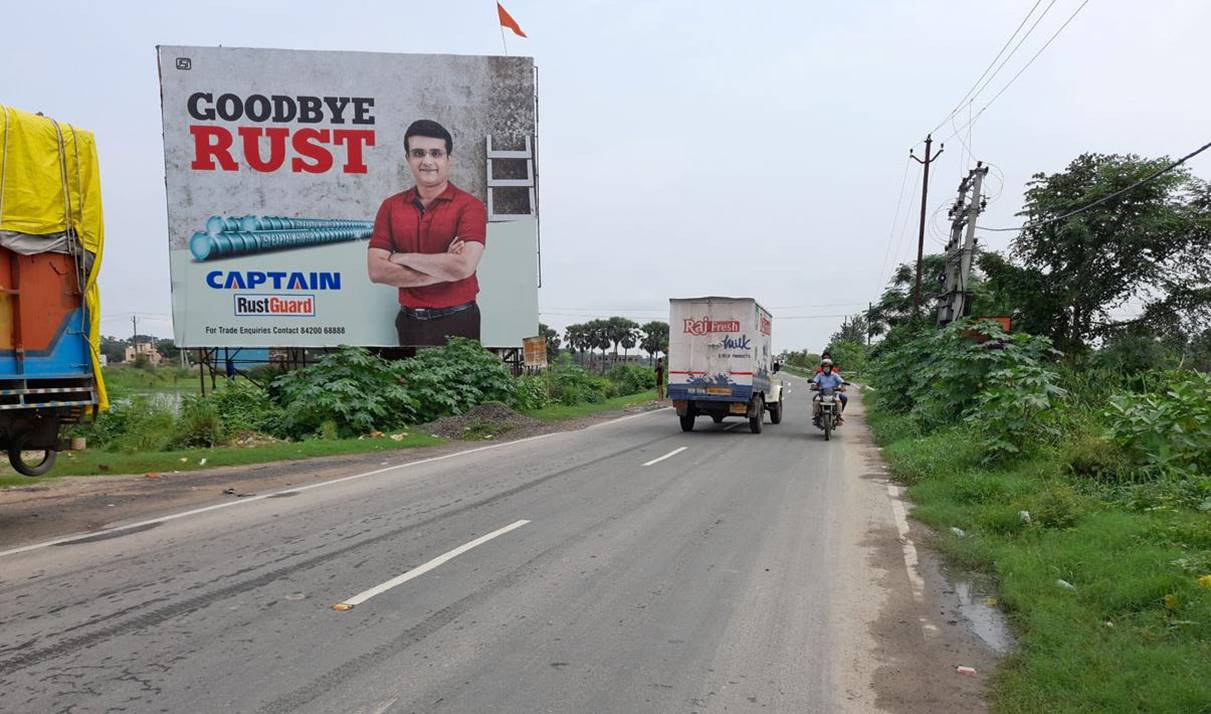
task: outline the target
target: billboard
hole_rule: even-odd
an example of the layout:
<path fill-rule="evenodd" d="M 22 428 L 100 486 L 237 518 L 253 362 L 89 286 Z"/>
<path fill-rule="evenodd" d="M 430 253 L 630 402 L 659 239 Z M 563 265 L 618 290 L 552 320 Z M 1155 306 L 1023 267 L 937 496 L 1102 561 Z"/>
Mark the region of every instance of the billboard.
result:
<path fill-rule="evenodd" d="M 174 329 L 174 340 L 181 347 L 324 347 L 348 344 L 385 347 L 441 344 L 449 334 L 477 338 L 487 347 L 519 347 L 537 328 L 538 226 L 534 68 L 532 58 L 159 46 L 159 53 Z"/>

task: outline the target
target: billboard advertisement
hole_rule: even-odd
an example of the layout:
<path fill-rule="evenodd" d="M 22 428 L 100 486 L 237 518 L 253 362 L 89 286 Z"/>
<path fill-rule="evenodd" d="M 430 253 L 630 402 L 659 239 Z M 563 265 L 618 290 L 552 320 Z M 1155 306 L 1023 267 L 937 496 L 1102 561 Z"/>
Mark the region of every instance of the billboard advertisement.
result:
<path fill-rule="evenodd" d="M 325 347 L 346 344 L 389 347 L 443 344 L 451 334 L 478 339 L 487 347 L 518 347 L 537 330 L 538 236 L 535 81 L 532 58 L 158 46 L 175 343 L 183 347 Z"/>

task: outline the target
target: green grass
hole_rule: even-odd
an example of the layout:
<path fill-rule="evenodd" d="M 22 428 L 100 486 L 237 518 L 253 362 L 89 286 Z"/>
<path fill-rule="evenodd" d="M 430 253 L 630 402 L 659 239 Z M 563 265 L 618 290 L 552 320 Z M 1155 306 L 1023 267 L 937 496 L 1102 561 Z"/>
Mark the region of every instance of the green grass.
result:
<path fill-rule="evenodd" d="M 963 427 L 921 436 L 907 418 L 884 413 L 872 406 L 869 419 L 895 477 L 909 485 L 914 517 L 938 529 L 937 546 L 953 564 L 991 574 L 999 584 L 1001 601 L 1020 644 L 993 679 L 990 696 L 994 712 L 1211 712 L 1211 588 L 1200 587 L 1195 579 L 1211 572 L 1211 514 L 1182 509 L 1131 510 L 1106 495 L 1106 488 L 1063 475 L 1057 453 L 1047 453 L 1003 467 L 981 466 L 973 436 Z M 950 534 L 951 525 L 967 531 L 964 539 Z M 1056 586 L 1057 578 L 1073 584 L 1075 592 Z M 1022 509 L 1032 514 L 1029 525 L 1018 516 Z"/>
<path fill-rule="evenodd" d="M 5 464 L 4 472 L 0 472 L 0 487 L 26 486 L 61 476 L 81 475 L 136 474 L 151 472 L 191 471 L 201 469 L 320 457 L 424 447 L 445 443 L 446 440 L 428 435 L 411 433 L 399 442 L 388 437 L 380 438 L 324 440 L 319 439 L 296 442 L 283 442 L 251 447 L 229 447 L 204 448 L 148 453 L 114 453 L 98 450 L 61 453 L 53 471 L 45 477 L 32 478 L 14 474 Z M 205 465 L 199 463 L 205 457 Z"/>
<path fill-rule="evenodd" d="M 655 401 L 656 397 L 655 389 L 635 394 L 612 398 L 598 403 L 580 404 L 571 406 L 556 404 L 536 410 L 531 410 L 524 412 L 527 416 L 543 421 L 557 421 L 580 418 L 603 412 L 619 410 Z"/>
<path fill-rule="evenodd" d="M 783 364 L 782 370 L 792 375 L 807 379 L 811 379 L 814 375 L 814 370 Z"/>
<path fill-rule="evenodd" d="M 198 371 L 188 370 L 175 366 L 164 366 L 157 368 L 138 369 L 131 366 L 120 366 L 116 365 L 103 367 L 103 375 L 107 389 L 113 394 L 122 395 L 133 392 L 185 391 L 199 391 Z"/>

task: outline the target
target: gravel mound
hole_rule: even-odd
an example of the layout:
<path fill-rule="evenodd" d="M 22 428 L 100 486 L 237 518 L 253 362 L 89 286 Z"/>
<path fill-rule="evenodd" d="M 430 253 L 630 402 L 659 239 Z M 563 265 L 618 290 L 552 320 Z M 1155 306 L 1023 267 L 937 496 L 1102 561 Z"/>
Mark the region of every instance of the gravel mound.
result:
<path fill-rule="evenodd" d="M 510 437 L 517 436 L 519 432 L 525 433 L 543 430 L 545 425 L 541 422 L 518 413 L 501 403 L 488 403 L 474 407 L 462 415 L 441 418 L 428 424 L 417 427 L 417 431 L 451 439 L 472 440 L 493 440 L 507 433 Z"/>

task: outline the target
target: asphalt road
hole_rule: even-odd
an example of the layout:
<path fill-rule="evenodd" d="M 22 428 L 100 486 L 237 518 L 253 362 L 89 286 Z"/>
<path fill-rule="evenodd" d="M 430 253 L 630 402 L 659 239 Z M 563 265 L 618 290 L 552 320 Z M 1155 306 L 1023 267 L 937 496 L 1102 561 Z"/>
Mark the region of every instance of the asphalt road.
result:
<path fill-rule="evenodd" d="M 916 613 L 937 612 L 930 583 L 915 577 L 889 489 L 855 401 L 852 419 L 829 444 L 809 425 L 805 384 L 793 379 L 784 423 L 753 436 L 744 421 L 699 419 L 696 432 L 682 434 L 670 409 L 386 470 L 171 519 L 0 555 L 0 712 L 614 712 L 931 710 L 945 690 L 912 678 L 912 667 L 929 658 L 932 625 Z M 374 589 L 406 573 L 416 576 L 390 588 Z M 357 602 L 342 612 L 332 605 Z"/>

